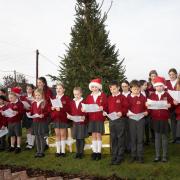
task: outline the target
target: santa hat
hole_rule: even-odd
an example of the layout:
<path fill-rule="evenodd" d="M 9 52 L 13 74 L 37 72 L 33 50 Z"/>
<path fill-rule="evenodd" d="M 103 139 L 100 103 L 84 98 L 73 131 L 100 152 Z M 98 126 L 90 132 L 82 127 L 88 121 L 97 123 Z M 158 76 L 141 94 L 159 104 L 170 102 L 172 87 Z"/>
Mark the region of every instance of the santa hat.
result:
<path fill-rule="evenodd" d="M 21 88 L 19 87 L 13 87 L 12 89 L 11 87 L 11 92 L 16 93 L 14 94 L 20 95 L 21 91 Z"/>
<path fill-rule="evenodd" d="M 100 78 L 95 79 L 91 80 L 91 82 L 89 84 L 89 88 L 91 91 L 91 87 L 94 86 L 101 90 L 102 90 L 102 83 L 101 85 L 102 82 Z"/>
<path fill-rule="evenodd" d="M 154 87 L 159 86 L 164 86 L 165 88 L 166 81 L 165 83 L 165 78 L 157 76 L 157 78 L 156 76 L 154 80 L 153 81 L 153 85 Z"/>

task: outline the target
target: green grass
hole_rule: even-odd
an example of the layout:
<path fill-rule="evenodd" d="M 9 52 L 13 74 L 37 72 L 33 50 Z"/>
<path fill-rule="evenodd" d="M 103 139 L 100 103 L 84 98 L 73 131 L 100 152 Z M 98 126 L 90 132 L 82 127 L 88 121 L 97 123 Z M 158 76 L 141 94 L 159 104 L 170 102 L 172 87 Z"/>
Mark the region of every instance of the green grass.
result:
<path fill-rule="evenodd" d="M 34 150 L 30 151 L 24 151 L 16 156 L 14 153 L 0 152 L 0 165 L 10 165 L 23 166 L 29 168 L 39 168 L 43 170 L 55 170 L 59 172 L 75 174 L 84 174 L 100 176 L 108 177 L 114 174 L 122 178 L 133 179 L 156 179 L 161 180 L 169 179 L 171 180 L 180 179 L 180 145 L 174 144 L 169 144 L 169 163 L 153 163 L 152 161 L 154 157 L 154 150 L 153 145 L 145 148 L 145 163 L 141 164 L 135 163 L 131 164 L 128 162 L 129 158 L 129 155 L 126 155 L 125 160 L 121 165 L 115 166 L 110 166 L 110 155 L 104 155 L 102 161 L 93 161 L 90 159 L 90 155 L 86 155 L 84 159 L 80 160 L 76 160 L 72 157 L 74 157 L 74 153 L 70 154 L 70 153 L 64 158 L 57 158 L 54 156 L 55 148 L 51 148 L 46 152 L 46 156 L 41 159 L 34 159 Z"/>
<path fill-rule="evenodd" d="M 180 173 L 179 169 L 180 163 L 180 145 L 169 145 L 170 155 L 170 160 L 167 164 L 161 163 L 156 164 L 152 162 L 154 156 L 154 152 L 153 147 L 146 148 L 145 153 L 145 164 L 137 164 L 139 163 L 129 164 L 128 161 L 129 157 L 126 157 L 125 162 L 118 166 L 109 166 L 110 159 L 110 155 L 106 155 L 101 161 L 96 162 L 90 160 L 90 156 L 88 154 L 83 160 L 74 160 L 73 158 L 74 154 L 68 154 L 68 156 L 64 158 L 54 158 L 54 151 L 55 153 L 54 147 L 46 152 L 46 157 L 42 159 L 36 159 L 32 156 L 34 156 L 34 152 L 25 151 L 20 154 L 16 155 L 13 153 L 8 153 L 4 152 L 0 153 L 0 164 L 5 164 L 37 168 L 40 168 L 44 170 L 54 170 L 66 173 L 71 173 L 80 174 L 78 173 L 105 176 L 110 176 L 115 173 L 116 175 L 124 178 L 137 179 L 157 179 L 155 178 L 162 179 L 180 179 Z"/>

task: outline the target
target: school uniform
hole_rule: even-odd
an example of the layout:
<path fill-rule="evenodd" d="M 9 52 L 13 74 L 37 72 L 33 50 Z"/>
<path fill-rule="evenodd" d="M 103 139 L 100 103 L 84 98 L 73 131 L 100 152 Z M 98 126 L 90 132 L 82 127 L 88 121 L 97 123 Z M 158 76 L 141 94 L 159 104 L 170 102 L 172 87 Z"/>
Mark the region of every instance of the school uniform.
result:
<path fill-rule="evenodd" d="M 18 113 L 18 114 L 14 116 L 9 118 L 9 117 L 7 118 L 8 124 L 8 129 L 10 138 L 12 136 L 22 136 L 22 129 L 21 122 L 24 112 L 24 107 L 21 101 L 19 100 L 15 101 L 17 102 L 11 103 L 11 102 L 7 105 L 7 109 L 9 108 L 13 110 L 13 111 L 17 111 Z"/>
<path fill-rule="evenodd" d="M 173 104 L 172 107 L 170 109 L 170 113 L 171 127 L 173 142 L 175 142 L 176 138 L 177 121 L 176 120 L 175 107 Z M 174 91 L 176 90 L 177 80 L 177 79 L 174 81 L 166 80 L 166 86 L 167 90 L 171 90 Z"/>
<path fill-rule="evenodd" d="M 0 130 L 3 126 L 6 127 L 7 127 L 7 118 L 5 117 L 0 113 Z M 0 150 L 4 150 L 6 146 L 6 135 L 0 138 Z M 6 105 L 2 105 L 1 107 L 0 105 L 0 111 L 5 111 L 7 109 Z"/>
<path fill-rule="evenodd" d="M 88 113 L 89 124 L 88 125 L 88 132 L 91 133 L 95 132 L 103 134 L 104 132 L 104 125 L 105 117 L 103 116 L 103 112 L 101 111 L 97 112 L 92 112 Z M 101 92 L 100 91 L 97 95 L 93 95 L 93 94 L 88 95 L 85 101 L 85 104 L 97 104 L 99 106 L 103 106 L 103 110 L 106 111 L 107 111 L 107 98 L 105 94 Z"/>
<path fill-rule="evenodd" d="M 81 100 L 75 100 L 75 99 L 71 101 L 70 106 L 70 114 L 73 116 L 84 116 L 85 118 L 85 120 L 81 122 L 73 122 L 72 135 L 73 138 L 76 139 L 76 149 L 77 157 L 81 158 L 84 150 L 85 140 L 86 137 L 88 137 L 87 120 L 86 113 L 82 112 L 81 110 L 82 108 L 83 98 L 79 99 Z"/>
<path fill-rule="evenodd" d="M 155 132 L 155 140 L 156 158 L 159 159 L 160 157 L 160 153 L 161 141 L 161 137 L 162 139 L 162 144 L 163 154 L 163 158 L 167 158 L 168 139 L 169 127 L 168 120 L 170 116 L 170 113 L 168 109 L 160 109 L 156 110 L 149 110 L 150 114 L 150 115 L 152 118 L 153 124 L 153 128 Z M 160 93 L 158 92 L 156 92 L 154 93 L 149 96 L 149 99 L 156 101 L 163 100 L 167 100 L 168 103 L 172 104 L 173 102 L 173 100 L 167 92 L 164 91 Z"/>
<path fill-rule="evenodd" d="M 176 135 L 176 141 L 180 142 L 180 102 L 176 107 L 175 109 L 176 117 L 177 124 Z"/>
<path fill-rule="evenodd" d="M 129 153 L 131 150 L 130 134 L 129 125 L 129 119 L 126 115 L 124 118 L 125 118 L 125 152 Z M 130 93 L 131 93 L 129 90 L 128 92 L 124 93 L 126 92 L 122 92 L 122 96 L 123 95 L 127 98 Z"/>
<path fill-rule="evenodd" d="M 112 164 L 116 164 L 120 163 L 123 159 L 124 158 L 125 142 L 125 133 L 126 123 L 125 125 L 127 118 L 126 120 L 126 116 L 128 108 L 128 102 L 125 96 L 124 96 L 120 93 L 115 96 L 112 95 L 108 97 L 108 113 L 119 112 L 121 112 L 123 116 L 115 120 L 109 122 L 110 128 L 111 145 L 112 163 Z"/>
<path fill-rule="evenodd" d="M 144 159 L 143 158 L 143 154 L 144 150 L 143 145 L 144 134 L 145 118 L 143 118 L 137 121 L 130 118 L 129 116 L 129 122 L 131 141 L 131 153 L 132 159 L 136 159 L 137 158 L 140 160 Z M 141 94 L 137 95 L 139 96 L 133 96 L 131 93 L 127 98 L 129 105 L 128 111 L 129 110 L 135 114 L 142 113 L 147 111 L 147 109 L 145 105 L 146 101 L 146 97 L 145 97 Z"/>
<path fill-rule="evenodd" d="M 49 108 L 48 104 L 43 100 L 38 102 L 36 101 L 35 100 L 32 104 L 30 112 L 31 115 L 37 114 L 41 115 L 42 114 L 45 116 L 42 118 L 33 118 L 32 131 L 32 135 L 35 135 L 35 139 L 37 151 L 37 154 L 41 154 L 41 156 L 44 152 L 45 144 L 46 144 L 45 140 L 45 136 L 47 136 L 48 130 L 47 118 L 50 111 Z"/>
<path fill-rule="evenodd" d="M 52 110 L 51 111 L 51 118 L 54 125 L 54 128 L 63 129 L 69 128 L 70 127 L 70 123 L 68 119 L 67 118 L 67 113 L 70 113 L 70 98 L 68 96 L 64 95 L 60 96 L 62 97 L 58 96 L 57 96 L 54 98 L 52 99 L 59 98 L 61 100 L 62 104 L 62 106 L 64 107 L 60 108 L 60 111 Z"/>

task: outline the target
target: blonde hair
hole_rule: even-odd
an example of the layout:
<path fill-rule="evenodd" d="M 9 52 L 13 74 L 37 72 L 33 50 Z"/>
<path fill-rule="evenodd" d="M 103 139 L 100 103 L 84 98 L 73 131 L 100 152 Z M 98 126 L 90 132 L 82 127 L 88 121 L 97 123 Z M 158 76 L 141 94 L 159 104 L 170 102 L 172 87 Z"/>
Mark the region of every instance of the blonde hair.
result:
<path fill-rule="evenodd" d="M 75 91 L 75 90 L 80 92 L 81 94 L 82 92 L 82 88 L 80 87 L 74 87 L 73 91 Z"/>
<path fill-rule="evenodd" d="M 65 88 L 63 83 L 62 83 L 58 83 L 57 82 L 56 87 L 59 86 L 61 86 L 64 90 Z"/>
<path fill-rule="evenodd" d="M 35 88 L 34 95 L 37 93 L 41 94 L 44 100 L 44 93 L 43 89 L 41 89 L 37 88 L 36 90 Z"/>
<path fill-rule="evenodd" d="M 11 95 L 17 98 L 18 98 L 17 94 L 13 92 L 11 92 L 7 95 Z"/>

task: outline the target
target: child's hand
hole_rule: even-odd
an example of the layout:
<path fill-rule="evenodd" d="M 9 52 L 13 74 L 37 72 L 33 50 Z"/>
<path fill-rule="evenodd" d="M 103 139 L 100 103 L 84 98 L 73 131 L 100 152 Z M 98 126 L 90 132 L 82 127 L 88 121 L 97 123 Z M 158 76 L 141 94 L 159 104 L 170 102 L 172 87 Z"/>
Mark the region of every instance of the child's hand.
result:
<path fill-rule="evenodd" d="M 42 118 L 45 116 L 42 114 L 40 114 L 39 117 Z"/>
<path fill-rule="evenodd" d="M 103 112 L 103 116 L 106 116 L 107 114 L 104 110 Z"/>
<path fill-rule="evenodd" d="M 70 115 L 68 113 L 67 115 L 67 119 L 70 119 Z"/>
<path fill-rule="evenodd" d="M 52 108 L 50 109 L 54 111 L 56 109 L 54 107 L 50 107 Z"/>
<path fill-rule="evenodd" d="M 85 120 L 85 116 L 82 116 L 81 119 L 83 122 Z"/>
<path fill-rule="evenodd" d="M 60 108 L 58 107 L 54 109 L 56 109 L 56 111 L 60 111 Z"/>
<path fill-rule="evenodd" d="M 17 111 L 13 111 L 13 115 L 17 115 L 19 113 Z"/>
<path fill-rule="evenodd" d="M 168 103 L 167 106 L 167 108 L 170 108 L 171 106 L 172 105 Z"/>
<path fill-rule="evenodd" d="M 146 102 L 145 105 L 147 107 L 150 105 Z"/>
<path fill-rule="evenodd" d="M 174 105 L 178 105 L 178 102 L 175 100 L 173 101 Z"/>
<path fill-rule="evenodd" d="M 82 107 L 81 110 L 82 112 L 86 112 Z"/>
<path fill-rule="evenodd" d="M 5 126 L 3 126 L 2 125 L 1 130 L 4 130 L 5 128 Z"/>
<path fill-rule="evenodd" d="M 117 116 L 122 117 L 122 112 L 117 112 Z"/>
<path fill-rule="evenodd" d="M 143 113 L 144 116 L 147 116 L 148 114 L 147 110 L 146 112 Z"/>
<path fill-rule="evenodd" d="M 99 106 L 99 110 L 102 111 L 103 111 L 103 106 Z"/>
<path fill-rule="evenodd" d="M 129 113 L 125 114 L 129 117 L 131 116 Z"/>

